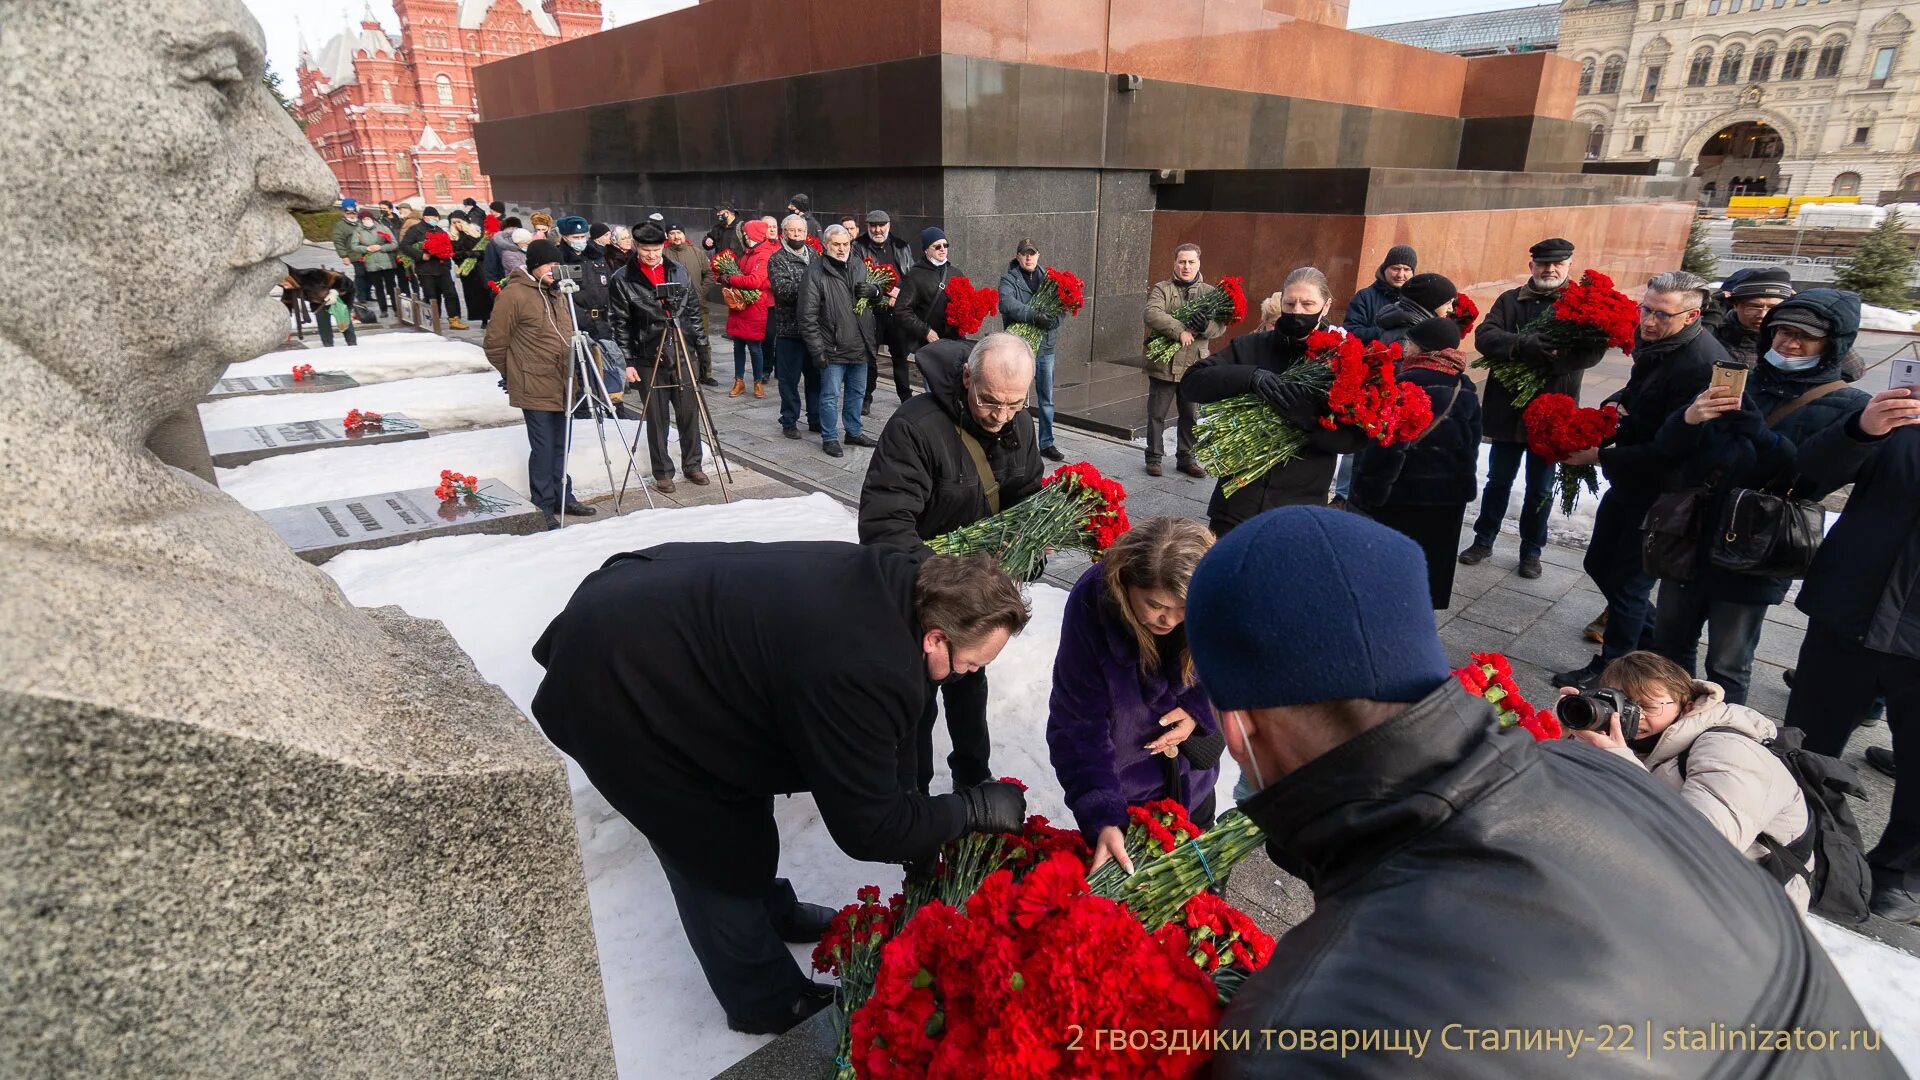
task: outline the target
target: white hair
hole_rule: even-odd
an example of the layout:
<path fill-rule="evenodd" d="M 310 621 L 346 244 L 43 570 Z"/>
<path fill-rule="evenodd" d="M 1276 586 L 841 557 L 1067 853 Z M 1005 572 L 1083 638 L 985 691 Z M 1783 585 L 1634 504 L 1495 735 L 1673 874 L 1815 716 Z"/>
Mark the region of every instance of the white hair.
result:
<path fill-rule="evenodd" d="M 1691 302 L 1688 310 L 1702 306 L 1705 299 L 1705 291 L 1708 285 L 1705 279 L 1684 270 L 1677 270 L 1659 274 L 1650 279 L 1647 286 L 1649 291 L 1660 293 L 1689 293 Z"/>
<path fill-rule="evenodd" d="M 830 241 L 840 238 L 852 239 L 852 234 L 839 223 L 827 226 L 823 231 L 823 240 Z"/>
<path fill-rule="evenodd" d="M 532 232 L 524 228 L 515 228 L 510 236 L 510 241 L 517 246 L 525 249 L 534 239 Z"/>
<path fill-rule="evenodd" d="M 780 221 L 780 231 L 784 232 L 789 225 L 795 222 L 799 222 L 804 226 L 808 224 L 806 219 L 803 215 L 795 214 L 790 214 Z"/>
<path fill-rule="evenodd" d="M 1031 380 L 1035 367 L 1035 360 L 1030 346 L 1019 336 L 1004 331 L 987 335 L 974 345 L 966 360 L 966 372 L 970 382 L 977 382 L 988 359 L 1001 353 L 1013 351 Z"/>

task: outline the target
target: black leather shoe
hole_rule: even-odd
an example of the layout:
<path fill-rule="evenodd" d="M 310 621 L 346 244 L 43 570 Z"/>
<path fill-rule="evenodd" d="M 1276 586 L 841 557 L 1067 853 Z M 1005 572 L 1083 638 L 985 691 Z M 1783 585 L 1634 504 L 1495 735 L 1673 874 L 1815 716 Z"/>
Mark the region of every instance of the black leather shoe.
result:
<path fill-rule="evenodd" d="M 845 436 L 844 442 L 848 445 L 870 448 L 877 447 L 878 441 L 863 434 Z"/>
<path fill-rule="evenodd" d="M 1066 459 L 1065 455 L 1055 446 L 1048 446 L 1040 450 L 1041 455 L 1048 460 L 1055 462 L 1064 462 Z"/>
<path fill-rule="evenodd" d="M 770 1016 L 739 1021 L 729 1018 L 727 1027 L 737 1032 L 760 1035 L 776 1035 L 785 1033 L 833 1003 L 834 987 L 809 982 L 807 986 L 788 1008 Z"/>
<path fill-rule="evenodd" d="M 568 502 L 563 509 L 566 517 L 591 517 L 598 513 L 595 509 L 578 502 Z"/>
<path fill-rule="evenodd" d="M 823 451 L 829 456 L 835 458 L 844 458 L 844 451 L 839 441 L 827 441 L 823 443 Z"/>
<path fill-rule="evenodd" d="M 1493 552 L 1490 546 L 1474 543 L 1460 553 L 1457 560 L 1460 564 L 1472 566 L 1485 561 Z"/>
<path fill-rule="evenodd" d="M 1537 579 L 1541 577 L 1543 572 L 1542 563 L 1540 557 L 1527 557 L 1523 556 L 1520 560 L 1518 568 L 1518 576 L 1527 579 Z"/>
<path fill-rule="evenodd" d="M 788 943 L 809 945 L 817 943 L 830 927 L 837 911 L 822 905 L 801 902 L 797 902 L 786 920 L 775 924 L 776 931 Z"/>
<path fill-rule="evenodd" d="M 1601 673 L 1606 665 L 1597 655 L 1589 664 L 1581 668 L 1554 674 L 1551 680 L 1552 685 L 1557 688 L 1572 688 L 1583 691 L 1595 688 L 1598 684 Z"/>
<path fill-rule="evenodd" d="M 1920 892 L 1893 886 L 1883 886 L 1874 889 L 1870 901 L 1870 913 L 1897 923 L 1920 923 Z"/>
<path fill-rule="evenodd" d="M 1896 768 L 1894 754 L 1890 749 L 1879 747 L 1868 747 L 1864 752 L 1865 761 L 1872 768 L 1890 778 L 1896 778 Z"/>
<path fill-rule="evenodd" d="M 702 385 L 716 387 L 720 385 L 719 381 L 710 375 L 700 377 L 699 381 Z"/>
<path fill-rule="evenodd" d="M 785 438 L 796 440 L 800 439 L 800 433 L 797 427 L 786 427 L 782 429 L 782 433 Z"/>

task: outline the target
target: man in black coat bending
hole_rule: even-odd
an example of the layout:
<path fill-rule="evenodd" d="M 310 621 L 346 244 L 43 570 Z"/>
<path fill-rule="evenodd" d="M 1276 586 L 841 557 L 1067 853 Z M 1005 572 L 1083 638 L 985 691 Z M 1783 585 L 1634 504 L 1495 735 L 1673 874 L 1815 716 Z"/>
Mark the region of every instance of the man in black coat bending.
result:
<path fill-rule="evenodd" d="M 989 783 L 959 794 L 928 798 L 916 788 L 915 728 L 935 685 L 982 669 L 1030 617 L 1018 587 L 989 560 L 825 542 L 676 543 L 618 555 L 585 580 L 532 650 L 547 672 L 531 706 L 549 739 L 579 764 L 607 801 L 648 838 L 672 889 L 683 928 L 732 1029 L 749 1033 L 782 1033 L 831 1001 L 831 989 L 810 983 L 783 944 L 816 942 L 834 913 L 797 900 L 789 882 L 776 876 L 780 853 L 772 796 L 811 791 L 833 840 L 852 858 L 880 862 L 918 861 L 967 831 L 1016 831 L 1024 820 L 1025 800 L 1016 784 Z"/>
<path fill-rule="evenodd" d="M 1036 366 L 1028 345 L 1012 334 L 996 333 L 969 349 L 964 341 L 942 340 L 919 349 L 919 365 L 928 390 L 900 406 L 882 433 L 863 484 L 859 509 L 859 537 L 863 544 L 922 550 L 923 542 L 1006 509 L 1039 490 L 1042 466 L 1033 419 L 1024 408 Z M 986 714 L 987 680 L 983 670 L 942 688 L 953 749 L 949 759 L 956 790 L 991 780 Z M 932 739 L 935 704 L 929 697 L 921 721 L 918 750 L 919 790 L 928 791 L 933 772 Z"/>

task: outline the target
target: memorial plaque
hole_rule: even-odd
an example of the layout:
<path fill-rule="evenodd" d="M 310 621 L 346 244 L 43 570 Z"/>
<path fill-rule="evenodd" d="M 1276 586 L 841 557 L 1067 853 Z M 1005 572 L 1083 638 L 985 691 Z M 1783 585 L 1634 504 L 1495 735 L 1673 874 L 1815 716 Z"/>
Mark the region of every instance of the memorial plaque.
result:
<path fill-rule="evenodd" d="M 265 458 L 313 449 L 358 445 L 370 445 L 427 438 L 429 433 L 423 428 L 404 430 L 363 429 L 347 432 L 342 420 L 307 420 L 230 429 L 211 430 L 206 433 L 207 446 L 215 466 L 225 468 L 235 467 Z M 405 420 L 404 414 L 386 413 L 388 419 Z"/>
<path fill-rule="evenodd" d="M 318 374 L 299 380 L 294 379 L 291 374 L 221 378 L 202 400 L 212 400 L 241 395 L 265 395 L 330 391 L 355 387 L 359 385 L 355 379 L 346 375 Z"/>
<path fill-rule="evenodd" d="M 507 506 L 486 510 L 468 501 L 442 501 L 429 487 L 259 511 L 261 516 L 301 559 L 318 565 L 344 550 L 377 548 L 435 536 L 475 533 L 525 534 L 546 529 L 546 516 L 513 489 L 494 479 L 483 479 L 477 487 L 481 494 L 507 502 Z"/>

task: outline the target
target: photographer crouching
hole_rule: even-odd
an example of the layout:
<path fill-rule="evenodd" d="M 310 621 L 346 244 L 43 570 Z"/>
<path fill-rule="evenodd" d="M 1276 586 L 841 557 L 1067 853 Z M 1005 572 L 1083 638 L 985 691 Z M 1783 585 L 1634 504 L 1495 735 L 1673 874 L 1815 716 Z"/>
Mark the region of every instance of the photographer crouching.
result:
<path fill-rule="evenodd" d="M 1563 687 L 1555 712 L 1576 739 L 1637 764 L 1699 811 L 1717 832 L 1781 882 L 1798 911 L 1807 912 L 1813 840 L 1806 800 L 1790 771 L 1765 745 L 1779 734 L 1773 722 L 1750 707 L 1726 702 L 1720 685 L 1695 679 L 1675 662 L 1651 651 L 1635 651 L 1609 663 L 1600 676 L 1600 689 L 1585 692 Z"/>
<path fill-rule="evenodd" d="M 570 326 L 566 297 L 558 292 L 554 279 L 561 257 L 558 246 L 540 239 L 529 244 L 526 266 L 513 270 L 495 302 L 483 343 L 489 363 L 501 373 L 511 406 L 522 410 L 530 448 L 528 470 L 529 496 L 554 528 L 564 505 L 565 516 L 588 517 L 596 512 L 575 500 L 565 462 Z"/>
<path fill-rule="evenodd" d="M 678 427 L 682 472 L 696 486 L 711 482 L 702 469 L 701 422 L 693 386 L 694 366 L 693 351 L 706 345 L 699 314 L 700 298 L 692 292 L 685 268 L 665 257 L 666 234 L 650 221 L 634 229 L 634 258 L 615 272 L 609 282 L 609 319 L 613 336 L 627 357 L 627 387 L 622 403 L 625 414 L 644 419 L 655 488 L 663 492 L 674 492 L 674 467 L 668 448 L 669 422 Z"/>

